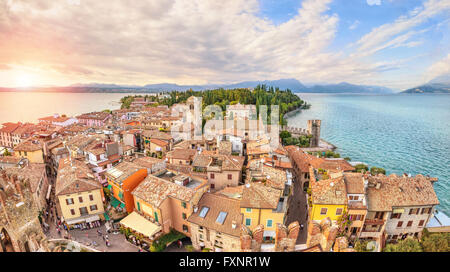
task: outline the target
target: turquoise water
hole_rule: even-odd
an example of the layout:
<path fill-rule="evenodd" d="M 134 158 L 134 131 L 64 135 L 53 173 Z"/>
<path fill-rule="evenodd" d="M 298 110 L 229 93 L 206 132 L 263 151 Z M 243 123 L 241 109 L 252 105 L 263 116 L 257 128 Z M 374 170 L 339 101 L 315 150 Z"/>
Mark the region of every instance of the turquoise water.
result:
<path fill-rule="evenodd" d="M 440 179 L 434 184 L 440 203 L 438 209 L 450 216 L 450 95 L 441 94 L 417 95 L 390 95 L 318 94 L 298 94 L 301 98 L 307 101 L 312 107 L 288 119 L 289 125 L 306 128 L 307 119 L 322 119 L 321 137 L 337 146 L 341 157 L 349 157 L 354 161 L 361 161 L 373 166 L 384 167 L 388 173 L 400 174 L 405 173 L 430 175 Z"/>

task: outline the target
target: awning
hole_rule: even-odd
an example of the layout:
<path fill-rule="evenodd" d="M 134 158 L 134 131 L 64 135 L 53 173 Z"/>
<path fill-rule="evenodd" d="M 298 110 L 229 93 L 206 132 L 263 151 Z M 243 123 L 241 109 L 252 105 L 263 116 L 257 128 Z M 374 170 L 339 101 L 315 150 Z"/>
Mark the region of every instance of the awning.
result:
<path fill-rule="evenodd" d="M 161 231 L 161 227 L 151 222 L 135 212 L 133 212 L 119 222 L 121 223 L 120 224 L 148 237 L 152 237 L 152 236 L 160 231 Z"/>
<path fill-rule="evenodd" d="M 113 196 L 110 202 L 111 206 L 115 208 L 122 203 L 114 197 Z"/>
<path fill-rule="evenodd" d="M 99 221 L 100 219 L 101 218 L 97 215 L 93 215 L 95 216 L 92 216 L 88 218 L 86 218 L 86 222 L 88 223 L 96 221 Z"/>
<path fill-rule="evenodd" d="M 125 204 L 122 202 L 120 202 L 120 206 L 121 208 L 125 208 Z"/>
<path fill-rule="evenodd" d="M 404 209 L 400 208 L 396 209 L 393 209 L 393 213 L 401 213 L 399 214 L 404 213 Z"/>
<path fill-rule="evenodd" d="M 274 237 L 275 235 L 275 231 L 264 231 L 263 236 L 264 237 Z"/>
<path fill-rule="evenodd" d="M 49 200 L 52 187 L 52 185 L 49 185 L 48 191 L 46 197 L 47 200 Z"/>
<path fill-rule="evenodd" d="M 107 212 L 105 212 L 104 215 L 106 221 L 109 221 L 110 219 L 110 218 Z"/>
<path fill-rule="evenodd" d="M 108 185 L 107 188 L 111 191 L 112 190 L 112 186 L 110 185 Z"/>
<path fill-rule="evenodd" d="M 89 223 L 95 221 L 100 220 L 99 216 L 97 215 L 89 215 L 91 216 L 86 216 L 73 219 L 66 219 L 66 223 L 69 225 L 71 225 L 79 223 L 85 222 Z"/>

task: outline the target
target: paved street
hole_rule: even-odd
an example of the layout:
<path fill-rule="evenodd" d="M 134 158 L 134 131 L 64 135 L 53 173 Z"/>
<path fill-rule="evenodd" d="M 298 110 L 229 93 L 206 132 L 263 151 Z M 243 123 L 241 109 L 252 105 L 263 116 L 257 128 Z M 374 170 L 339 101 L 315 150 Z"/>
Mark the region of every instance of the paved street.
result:
<path fill-rule="evenodd" d="M 295 221 L 297 221 L 305 226 L 300 232 L 297 240 L 297 244 L 302 244 L 306 243 L 307 233 L 307 218 L 306 197 L 306 193 L 302 189 L 300 183 L 294 182 L 294 191 L 289 204 L 288 213 L 286 219 L 286 226 Z"/>
<path fill-rule="evenodd" d="M 102 237 L 98 235 L 97 230 L 99 230 L 104 234 L 106 234 L 106 229 L 104 225 L 100 227 L 87 230 L 78 230 L 80 229 L 69 230 L 69 232 L 71 239 L 93 248 L 100 251 L 109 252 L 138 252 L 138 247 L 128 242 L 123 234 L 113 234 L 111 233 L 107 234 L 111 245 L 107 247 Z M 50 233 L 46 233 L 49 238 L 63 238 L 65 230 L 62 231 L 60 236 L 57 232 L 55 226 L 52 222 L 51 226 Z M 94 246 L 93 244 L 94 240 L 98 244 Z"/>

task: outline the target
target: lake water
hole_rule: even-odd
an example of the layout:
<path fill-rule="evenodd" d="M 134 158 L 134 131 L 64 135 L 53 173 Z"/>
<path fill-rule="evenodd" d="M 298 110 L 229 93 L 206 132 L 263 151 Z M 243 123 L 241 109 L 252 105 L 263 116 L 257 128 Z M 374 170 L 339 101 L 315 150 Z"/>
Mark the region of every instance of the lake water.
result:
<path fill-rule="evenodd" d="M 359 161 L 386 169 L 387 174 L 392 173 L 400 174 L 404 173 L 429 175 L 440 178 L 434 187 L 437 193 L 440 203 L 438 209 L 450 216 L 450 95 L 441 94 L 417 95 L 382 95 L 326 94 L 298 94 L 302 99 L 313 105 L 309 110 L 305 110 L 288 119 L 288 125 L 306 128 L 307 120 L 312 119 L 322 119 L 321 137 L 337 146 L 341 157 L 349 157 L 354 161 Z"/>
<path fill-rule="evenodd" d="M 65 114 L 68 116 L 72 116 L 84 113 L 109 109 L 111 110 L 120 108 L 120 100 L 123 96 L 130 95 L 125 93 L 49 93 L 15 92 L 0 92 L 0 124 L 7 122 L 37 122 L 38 118 L 55 114 L 53 113 Z"/>

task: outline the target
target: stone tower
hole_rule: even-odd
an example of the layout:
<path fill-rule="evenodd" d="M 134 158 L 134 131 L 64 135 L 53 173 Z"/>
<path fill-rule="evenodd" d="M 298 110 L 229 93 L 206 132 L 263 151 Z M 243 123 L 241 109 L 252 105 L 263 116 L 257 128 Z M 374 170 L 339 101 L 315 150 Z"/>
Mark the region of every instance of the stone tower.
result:
<path fill-rule="evenodd" d="M 40 241 L 44 240 L 45 236 L 43 232 L 38 217 L 38 209 L 32 193 L 30 181 L 28 178 L 24 179 L 16 174 L 8 175 L 4 169 L 0 173 L 0 252 L 14 252 L 37 251 L 41 248 Z"/>
<path fill-rule="evenodd" d="M 260 225 L 256 226 L 254 230 L 252 231 L 246 226 L 242 225 L 241 228 L 240 243 L 241 241 L 241 251 L 244 252 L 260 252 L 261 250 L 261 245 L 263 241 L 264 226 Z"/>
<path fill-rule="evenodd" d="M 276 228 L 275 247 L 274 251 L 279 252 L 290 252 L 294 251 L 296 243 L 297 238 L 300 230 L 300 226 L 297 220 L 296 222 L 293 222 L 287 227 L 281 224 L 277 224 Z"/>
<path fill-rule="evenodd" d="M 321 120 L 308 120 L 307 131 L 308 133 L 312 135 L 312 137 L 310 140 L 310 147 L 317 147 L 319 146 L 320 138 L 320 134 Z"/>
<path fill-rule="evenodd" d="M 308 226 L 307 247 L 312 247 L 320 244 L 320 245 L 325 253 L 331 250 L 332 246 L 336 239 L 338 233 L 339 227 L 338 225 L 334 225 L 329 217 L 327 217 L 320 222 L 312 221 L 309 222 Z"/>

